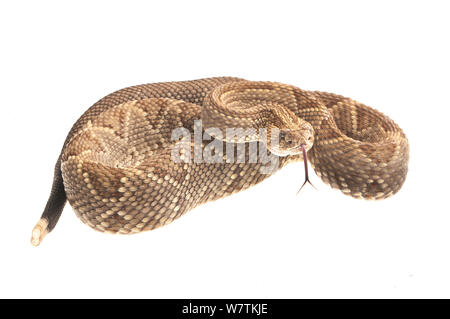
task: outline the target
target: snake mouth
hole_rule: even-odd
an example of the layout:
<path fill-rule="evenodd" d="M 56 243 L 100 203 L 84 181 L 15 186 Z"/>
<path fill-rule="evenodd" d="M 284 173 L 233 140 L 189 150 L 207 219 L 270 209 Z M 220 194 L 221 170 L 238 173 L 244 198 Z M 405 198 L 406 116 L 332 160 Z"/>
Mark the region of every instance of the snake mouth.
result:
<path fill-rule="evenodd" d="M 294 147 L 292 150 L 294 153 L 298 154 L 302 153 L 304 158 L 304 160 L 306 160 L 305 153 L 310 150 L 312 146 L 305 144 L 300 144 L 300 145 Z"/>
<path fill-rule="evenodd" d="M 305 173 L 305 180 L 304 182 L 298 191 L 297 194 L 299 194 L 301 190 L 302 190 L 306 183 L 308 183 L 315 189 L 316 189 L 314 185 L 310 182 L 309 177 L 308 169 L 307 154 L 306 146 L 305 144 L 301 144 L 300 146 L 303 156 L 304 165 Z"/>

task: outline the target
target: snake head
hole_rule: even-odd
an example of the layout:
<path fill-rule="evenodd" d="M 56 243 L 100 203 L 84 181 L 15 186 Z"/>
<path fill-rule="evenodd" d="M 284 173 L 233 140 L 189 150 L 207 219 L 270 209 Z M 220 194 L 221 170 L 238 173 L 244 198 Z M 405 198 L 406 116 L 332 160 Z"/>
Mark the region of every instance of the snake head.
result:
<path fill-rule="evenodd" d="M 302 145 L 307 152 L 313 146 L 314 140 L 314 130 L 312 126 L 307 121 L 302 121 L 301 126 L 294 128 L 283 128 L 279 129 L 278 138 L 278 143 L 276 143 L 276 136 L 272 135 L 272 141 L 270 147 L 271 152 L 279 156 L 297 155 L 302 153 Z M 275 139 L 275 144 L 274 141 L 274 137 Z"/>

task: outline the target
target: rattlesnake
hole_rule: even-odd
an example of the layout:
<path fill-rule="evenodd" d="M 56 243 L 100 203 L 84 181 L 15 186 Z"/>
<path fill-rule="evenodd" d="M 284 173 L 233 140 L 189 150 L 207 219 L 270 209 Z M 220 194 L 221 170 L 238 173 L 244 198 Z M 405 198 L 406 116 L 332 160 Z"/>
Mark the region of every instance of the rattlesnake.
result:
<path fill-rule="evenodd" d="M 388 198 L 399 190 L 406 178 L 409 155 L 409 144 L 403 131 L 389 118 L 376 110 L 348 98 L 329 93 L 303 90 L 289 85 L 272 82 L 255 82 L 229 77 L 222 77 L 190 81 L 147 84 L 122 89 L 103 98 L 86 111 L 74 125 L 68 135 L 56 165 L 52 190 L 44 211 L 32 234 L 32 243 L 37 246 L 46 234 L 55 227 L 67 199 L 81 220 L 96 230 L 112 233 L 134 233 L 153 229 L 171 222 L 198 205 L 227 196 L 256 184 L 290 162 L 303 160 L 302 153 L 306 154 L 318 176 L 326 183 L 355 198 L 374 199 Z M 250 160 L 252 145 L 263 138 L 259 128 L 268 128 L 268 140 L 262 145 L 267 147 L 269 156 L 276 159 L 276 166 L 270 172 L 262 172 L 269 164 Z M 182 143 L 173 139 L 174 129 L 185 128 L 184 132 L 193 132 L 200 118 L 203 129 L 200 144 L 189 137 Z M 231 147 L 232 153 L 207 152 L 207 145 L 214 140 Z M 220 131 L 231 127 L 250 130 L 250 134 L 239 136 L 219 135 Z M 189 156 L 190 152 L 215 156 L 216 162 L 196 161 Z M 176 144 L 180 153 L 179 161 L 174 160 L 173 151 Z M 213 126 L 217 130 L 205 131 Z M 244 152 L 238 153 L 239 145 Z"/>

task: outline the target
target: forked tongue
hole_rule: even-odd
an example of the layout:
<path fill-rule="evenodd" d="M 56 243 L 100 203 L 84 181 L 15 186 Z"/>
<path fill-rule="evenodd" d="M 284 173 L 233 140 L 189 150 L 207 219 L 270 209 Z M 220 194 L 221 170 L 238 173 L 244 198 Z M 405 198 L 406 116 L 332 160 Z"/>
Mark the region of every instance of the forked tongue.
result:
<path fill-rule="evenodd" d="M 308 172 L 307 154 L 306 151 L 305 146 L 303 143 L 301 146 L 302 150 L 304 163 L 305 173 L 305 180 L 300 189 L 298 190 L 297 195 L 299 194 L 302 189 L 305 185 L 307 183 L 309 183 L 313 188 L 317 190 L 314 185 L 310 182 Z"/>

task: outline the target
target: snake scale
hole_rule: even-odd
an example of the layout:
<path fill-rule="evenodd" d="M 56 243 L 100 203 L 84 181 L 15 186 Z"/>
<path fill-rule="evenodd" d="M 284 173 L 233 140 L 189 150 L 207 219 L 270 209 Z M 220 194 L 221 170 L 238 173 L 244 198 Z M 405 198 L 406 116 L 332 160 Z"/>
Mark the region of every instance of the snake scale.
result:
<path fill-rule="evenodd" d="M 31 243 L 38 246 L 45 235 L 55 227 L 67 199 L 81 220 L 94 229 L 102 232 L 128 234 L 149 230 L 168 224 L 198 205 L 236 193 L 260 182 L 290 162 L 309 160 L 316 173 L 326 183 L 355 198 L 382 199 L 395 194 L 405 181 L 408 168 L 409 144 L 404 132 L 388 117 L 368 106 L 336 94 L 303 90 L 293 86 L 274 82 L 256 82 L 230 77 L 219 77 L 191 81 L 145 84 L 122 89 L 103 98 L 87 110 L 73 126 L 67 137 L 56 165 L 51 193 L 41 218 L 33 230 Z M 263 172 L 262 168 L 267 167 L 267 163 L 251 160 L 252 146 L 256 141 L 262 143 L 277 164 L 272 171 Z M 201 142 L 196 144 L 193 138 L 174 140 L 173 133 L 176 128 L 185 128 L 185 132 L 195 134 L 197 120 L 201 120 Z M 219 141 L 227 147 L 231 145 L 231 152 L 207 151 L 211 141 Z M 230 127 L 250 130 L 247 135 L 218 134 Z M 215 161 L 197 161 L 188 155 L 198 152 L 214 157 Z M 174 160 L 173 151 L 178 144 L 180 159 Z M 262 139 L 261 127 L 267 131 L 266 140 Z"/>

